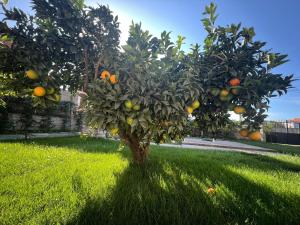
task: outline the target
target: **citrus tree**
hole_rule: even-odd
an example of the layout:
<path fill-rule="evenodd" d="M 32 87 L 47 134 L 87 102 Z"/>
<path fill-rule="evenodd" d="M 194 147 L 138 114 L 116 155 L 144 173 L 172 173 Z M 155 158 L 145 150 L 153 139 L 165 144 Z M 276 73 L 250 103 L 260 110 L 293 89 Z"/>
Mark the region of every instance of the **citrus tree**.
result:
<path fill-rule="evenodd" d="M 291 86 L 292 76 L 284 76 L 280 74 L 272 74 L 271 69 L 286 62 L 286 55 L 276 54 L 263 49 L 265 43 L 253 40 L 255 34 L 253 28 L 241 28 L 241 24 L 222 27 L 215 25 L 216 17 L 216 6 L 212 4 L 206 7 L 205 17 L 202 21 L 208 33 L 202 50 L 198 44 L 192 46 L 191 52 L 186 53 L 181 50 L 184 38 L 180 36 L 175 44 L 171 42 L 169 33 L 163 32 L 159 38 L 150 36 L 147 31 L 143 31 L 140 24 L 131 24 L 129 38 L 121 53 L 119 62 L 112 67 L 104 66 L 105 70 L 89 87 L 86 93 L 82 93 L 85 103 L 88 121 L 93 127 L 107 130 L 113 135 L 119 135 L 131 149 L 135 162 L 141 164 L 146 160 L 149 150 L 150 140 L 160 143 L 170 140 L 180 141 L 185 134 L 184 130 L 188 120 L 194 117 L 199 124 L 200 129 L 214 131 L 229 124 L 229 111 L 231 111 L 244 117 L 240 133 L 243 136 L 248 136 L 253 140 L 261 140 L 259 129 L 266 116 L 269 100 L 275 93 L 282 95 Z"/>
<path fill-rule="evenodd" d="M 118 55 L 119 33 L 117 17 L 112 16 L 111 12 L 106 6 L 99 6 L 96 8 L 85 6 L 82 0 L 32 0 L 32 7 L 34 15 L 27 15 L 21 10 L 16 8 L 8 9 L 1 3 L 4 17 L 0 23 L 0 82 L 1 80 L 0 92 L 2 95 L 2 103 L 5 98 L 4 96 L 14 94 L 15 96 L 31 98 L 35 106 L 40 106 L 47 107 L 60 101 L 60 89 L 65 88 L 75 93 L 78 89 L 86 90 L 88 82 L 91 82 L 101 69 L 99 65 L 103 63 L 103 59 L 102 55 L 106 55 L 105 59 L 110 61 L 105 64 L 114 63 L 114 58 Z"/>
<path fill-rule="evenodd" d="M 248 136 L 253 140 L 261 140 L 261 135 L 259 131 L 264 120 L 267 116 L 266 113 L 268 109 L 270 98 L 275 96 L 284 94 L 291 87 L 292 75 L 288 76 L 272 73 L 272 69 L 286 62 L 287 55 L 282 55 L 278 53 L 274 53 L 269 50 L 264 50 L 265 42 L 255 41 L 254 39 L 255 33 L 253 28 L 242 28 L 240 24 L 223 27 L 215 25 L 216 19 L 216 7 L 213 3 L 206 7 L 204 14 L 206 16 L 202 21 L 205 28 L 208 34 L 204 42 L 204 48 L 201 52 L 199 45 L 193 46 L 192 51 L 189 56 L 189 64 L 190 70 L 194 72 L 204 90 L 204 94 L 202 97 L 202 106 L 193 113 L 201 129 L 214 131 L 219 129 L 229 123 L 230 111 L 242 116 L 240 135 L 244 137 Z"/>
<path fill-rule="evenodd" d="M 134 162 L 142 165 L 148 157 L 150 142 L 163 143 L 170 140 L 181 141 L 186 133 L 185 126 L 193 117 L 199 124 L 200 129 L 213 131 L 229 123 L 229 112 L 232 111 L 243 116 L 241 135 L 248 136 L 255 141 L 260 139 L 259 128 L 266 116 L 269 100 L 275 93 L 282 95 L 291 86 L 292 76 L 271 73 L 272 69 L 286 61 L 286 56 L 264 49 L 265 42 L 254 41 L 254 28 L 242 28 L 240 24 L 223 27 L 216 26 L 216 6 L 212 4 L 206 7 L 203 23 L 208 33 L 202 49 L 198 44 L 192 46 L 191 51 L 186 53 L 181 49 L 185 38 L 180 35 L 175 43 L 171 42 L 170 33 L 162 32 L 160 37 L 155 37 L 141 29 L 141 24 L 132 24 L 127 44 L 119 50 L 119 33 L 117 17 L 113 17 L 108 7 L 100 6 L 96 8 L 84 6 L 83 1 L 62 0 L 33 0 L 34 17 L 16 9 L 6 9 L 3 5 L 4 18 L 0 24 L 1 31 L 0 50 L 0 78 L 4 81 L 3 86 L 16 95 L 32 97 L 36 105 L 48 106 L 50 103 L 59 101 L 59 91 L 62 86 L 73 92 L 77 91 L 82 98 L 82 109 L 85 111 L 88 125 L 94 128 L 106 130 L 113 135 L 118 135 L 132 150 Z M 8 26 L 7 20 L 15 20 L 15 26 Z"/>
<path fill-rule="evenodd" d="M 162 143 L 168 140 L 175 140 L 180 141 L 189 115 L 195 109 L 199 107 L 199 97 L 201 93 L 194 76 L 189 72 L 188 68 L 182 66 L 185 56 L 184 52 L 181 49 L 183 38 L 179 36 L 178 40 L 175 44 L 170 41 L 170 34 L 166 32 L 162 33 L 160 38 L 151 36 L 148 31 L 143 31 L 140 24 L 132 24 L 130 28 L 130 35 L 121 55 L 118 64 L 112 67 L 104 65 L 105 69 L 101 74 L 89 87 L 86 93 L 81 93 L 85 100 L 84 105 L 89 123 L 93 128 L 101 128 L 109 131 L 113 135 L 119 135 L 124 142 L 129 146 L 133 154 L 134 161 L 139 164 L 143 164 L 148 157 L 150 141 L 154 140 L 157 143 Z"/>

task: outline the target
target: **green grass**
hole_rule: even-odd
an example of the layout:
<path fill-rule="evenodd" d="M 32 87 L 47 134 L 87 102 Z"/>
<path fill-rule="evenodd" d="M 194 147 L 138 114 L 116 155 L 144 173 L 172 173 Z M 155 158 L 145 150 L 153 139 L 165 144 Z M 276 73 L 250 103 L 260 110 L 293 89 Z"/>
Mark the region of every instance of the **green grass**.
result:
<path fill-rule="evenodd" d="M 300 218 L 300 157 L 291 155 L 269 156 L 250 155 L 241 153 L 193 150 L 171 148 L 152 146 L 150 160 L 142 169 L 130 163 L 130 155 L 128 149 L 121 149 L 118 142 L 99 139 L 82 139 L 76 137 L 44 139 L 24 142 L 0 142 L 0 224 L 72 224 L 131 225 L 180 224 L 184 225 L 193 224 L 250 224 L 277 225 L 299 224 Z M 208 187 L 215 187 L 216 194 L 207 194 Z"/>
<path fill-rule="evenodd" d="M 238 140 L 238 142 L 251 145 L 267 148 L 275 150 L 275 151 L 280 153 L 296 155 L 300 156 L 300 145 L 291 145 L 285 144 L 273 143 L 259 142 L 248 140 Z"/>

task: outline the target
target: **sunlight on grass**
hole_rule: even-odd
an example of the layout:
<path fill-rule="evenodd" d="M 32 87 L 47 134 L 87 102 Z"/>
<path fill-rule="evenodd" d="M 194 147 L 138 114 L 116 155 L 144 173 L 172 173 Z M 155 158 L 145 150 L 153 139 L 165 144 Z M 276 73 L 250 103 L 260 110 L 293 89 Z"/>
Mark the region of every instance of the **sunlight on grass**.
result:
<path fill-rule="evenodd" d="M 128 225 L 153 224 L 270 224 L 296 224 L 300 219 L 299 207 L 300 203 L 299 175 L 300 167 L 300 156 L 261 156 L 227 152 L 189 150 L 155 146 L 151 146 L 151 156 L 148 163 L 143 167 L 136 166 L 130 163 L 131 157 L 127 147 L 121 150 L 119 142 L 101 139 L 85 138 L 55 138 L 21 142 L 0 142 L 0 221 L 4 224 L 82 224 Z M 213 188 L 213 192 L 209 193 L 208 188 Z"/>
<path fill-rule="evenodd" d="M 0 156 L 1 160 L 0 171 L 1 180 L 0 199 L 1 205 L 5 205 L 5 212 L 2 211 L 0 220 L 4 223 L 11 224 L 16 224 L 21 221 L 27 221 L 30 223 L 52 223 L 54 218 L 59 221 L 66 221 L 76 216 L 85 205 L 87 199 L 91 199 L 98 198 L 103 199 L 107 197 L 110 191 L 116 183 L 116 176 L 126 169 L 128 165 L 128 161 L 118 154 L 92 153 L 83 153 L 71 148 L 62 148 L 48 147 L 36 145 L 25 145 L 24 144 L 1 144 L 1 149 Z"/>

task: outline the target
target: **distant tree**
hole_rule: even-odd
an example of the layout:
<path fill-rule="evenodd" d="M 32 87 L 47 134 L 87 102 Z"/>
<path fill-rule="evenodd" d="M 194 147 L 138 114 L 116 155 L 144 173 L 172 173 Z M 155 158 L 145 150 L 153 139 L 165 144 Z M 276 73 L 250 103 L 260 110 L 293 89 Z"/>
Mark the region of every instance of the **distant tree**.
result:
<path fill-rule="evenodd" d="M 68 88 L 72 93 L 80 89 L 86 90 L 87 86 L 101 70 L 101 64 L 112 65 L 118 60 L 119 33 L 117 17 L 113 17 L 110 10 L 104 6 L 99 6 L 95 8 L 85 6 L 82 0 L 33 0 L 32 5 L 35 15 L 27 15 L 19 9 L 8 9 L 2 4 L 4 17 L 0 23 L 0 77 L 1 83 L 0 90 L 0 94 L 5 95 L 13 92 L 16 96 L 27 97 L 32 97 L 34 105 L 48 106 L 52 104 L 60 101 L 60 87 Z M 14 22 L 8 24 L 7 21 Z"/>

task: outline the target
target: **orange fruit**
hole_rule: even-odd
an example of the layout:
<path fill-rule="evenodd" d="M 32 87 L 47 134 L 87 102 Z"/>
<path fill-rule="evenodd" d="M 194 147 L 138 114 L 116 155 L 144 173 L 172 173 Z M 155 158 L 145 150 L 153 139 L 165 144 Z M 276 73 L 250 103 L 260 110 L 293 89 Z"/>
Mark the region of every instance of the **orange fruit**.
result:
<path fill-rule="evenodd" d="M 239 132 L 240 136 L 245 137 L 247 137 L 249 133 L 247 129 L 241 129 Z"/>
<path fill-rule="evenodd" d="M 110 131 L 111 135 L 114 136 L 118 134 L 119 130 L 119 128 L 115 127 L 116 128 L 112 128 Z"/>
<path fill-rule="evenodd" d="M 133 110 L 137 111 L 140 110 L 140 105 L 134 105 L 133 108 Z"/>
<path fill-rule="evenodd" d="M 114 84 L 116 84 L 118 81 L 116 75 L 111 75 L 109 78 L 111 83 Z"/>
<path fill-rule="evenodd" d="M 40 86 L 39 86 L 35 88 L 34 87 L 33 93 L 35 96 L 40 97 L 44 96 L 46 93 L 46 92 L 45 88 L 44 88 Z"/>
<path fill-rule="evenodd" d="M 106 70 L 104 70 L 101 74 L 101 79 L 105 79 L 110 77 L 110 73 Z"/>
<path fill-rule="evenodd" d="M 128 110 L 129 109 L 133 108 L 133 104 L 132 101 L 128 100 L 126 101 L 125 102 L 125 106 Z"/>
<path fill-rule="evenodd" d="M 56 102 L 60 102 L 61 100 L 61 95 L 56 93 L 54 94 L 55 100 Z"/>
<path fill-rule="evenodd" d="M 258 131 L 253 131 L 255 132 L 251 132 L 248 136 L 252 141 L 261 141 L 261 139 L 262 137 L 260 132 Z"/>
<path fill-rule="evenodd" d="M 234 78 L 229 81 L 230 86 L 239 86 L 240 84 L 240 80 L 238 78 Z"/>
<path fill-rule="evenodd" d="M 235 106 L 237 107 L 234 107 L 233 111 L 237 114 L 242 114 L 246 112 L 246 109 L 244 107 L 240 106 Z"/>
<path fill-rule="evenodd" d="M 213 188 L 208 188 L 207 192 L 210 194 L 211 194 L 215 193 L 215 189 Z"/>
<path fill-rule="evenodd" d="M 216 97 L 217 96 L 219 95 L 220 91 L 218 88 L 211 88 L 210 91 L 211 94 Z"/>
<path fill-rule="evenodd" d="M 192 114 L 193 110 L 193 108 L 191 107 L 187 107 L 186 109 L 188 113 L 188 114 Z"/>
<path fill-rule="evenodd" d="M 224 89 L 220 91 L 220 96 L 224 97 L 228 96 L 229 92 L 228 90 Z"/>
<path fill-rule="evenodd" d="M 131 126 L 132 125 L 134 121 L 132 117 L 128 117 L 126 121 L 127 121 L 127 124 Z"/>
<path fill-rule="evenodd" d="M 193 102 L 191 106 L 193 109 L 196 109 L 200 107 L 200 102 L 197 100 Z"/>
<path fill-rule="evenodd" d="M 26 76 L 30 79 L 35 80 L 39 78 L 37 77 L 39 77 L 37 72 L 33 70 L 28 70 L 25 72 L 25 76 Z"/>

